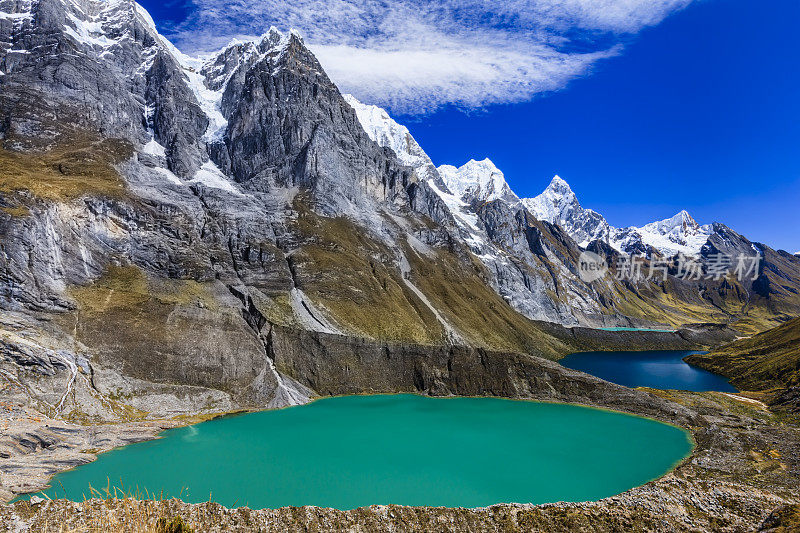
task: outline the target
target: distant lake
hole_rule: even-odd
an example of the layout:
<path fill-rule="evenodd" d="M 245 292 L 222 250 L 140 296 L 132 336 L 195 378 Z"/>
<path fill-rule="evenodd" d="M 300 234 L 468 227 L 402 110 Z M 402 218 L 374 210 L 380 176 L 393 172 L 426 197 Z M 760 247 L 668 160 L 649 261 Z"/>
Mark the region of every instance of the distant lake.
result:
<path fill-rule="evenodd" d="M 629 331 L 652 332 L 664 332 L 671 333 L 677 331 L 674 329 L 662 329 L 646 328 L 624 327 L 602 327 L 597 329 L 608 331 Z"/>
<path fill-rule="evenodd" d="M 738 392 L 736 388 L 731 385 L 725 377 L 687 364 L 682 359 L 688 355 L 701 352 L 691 351 L 610 351 L 608 352 L 584 352 L 572 354 L 559 361 L 563 366 L 588 373 L 614 383 L 630 387 L 649 387 L 663 389 L 672 389 L 696 391 Z"/>
<path fill-rule="evenodd" d="M 485 398 L 437 399 L 412 395 L 331 397 L 304 406 L 222 418 L 193 426 L 166 431 L 159 440 L 134 444 L 100 455 L 96 461 L 56 476 L 46 495 L 79 500 L 91 496 L 89 485 L 101 491 L 108 485 L 132 491 L 181 498 L 189 502 L 215 501 L 230 507 L 270 508 L 311 505 L 348 509 L 374 504 L 479 507 L 504 502 L 534 503 L 593 500 L 614 495 L 663 475 L 692 450 L 687 431 L 650 419 L 580 406 Z"/>

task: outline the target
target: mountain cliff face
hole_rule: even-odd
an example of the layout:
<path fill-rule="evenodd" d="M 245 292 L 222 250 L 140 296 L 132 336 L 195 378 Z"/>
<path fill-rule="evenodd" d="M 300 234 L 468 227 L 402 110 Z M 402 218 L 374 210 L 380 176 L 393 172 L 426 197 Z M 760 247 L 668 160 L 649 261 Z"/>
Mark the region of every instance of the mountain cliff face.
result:
<path fill-rule="evenodd" d="M 187 58 L 159 36 L 149 16 L 133 1 L 45 0 L 35 3 L 2 1 L 0 69 L 0 242 L 2 246 L 0 293 L 3 376 L 30 388 L 26 397 L 45 405 L 50 415 L 86 419 L 195 412 L 201 407 L 217 411 L 242 406 L 278 406 L 306 401 L 314 393 L 277 369 L 268 351 L 271 323 L 330 334 L 427 345 L 459 344 L 555 357 L 567 347 L 514 309 L 491 288 L 489 274 L 464 242 L 447 206 L 417 172 L 367 135 L 353 110 L 297 35 L 269 31 L 255 43 L 236 43 L 207 58 Z"/>
<path fill-rule="evenodd" d="M 419 346 L 460 346 L 554 358 L 575 348 L 574 338 L 559 326 L 679 325 L 723 321 L 758 329 L 798 309 L 799 259 L 746 240 L 723 226 L 715 226 L 702 251 L 758 249 L 765 259 L 762 273 L 753 282 L 689 282 L 675 278 L 630 282 L 612 276 L 586 283 L 577 274 L 580 255 L 586 247 L 605 254 L 612 267 L 618 252 L 574 209 L 569 219 L 586 230 L 590 242 L 576 241 L 575 229 L 559 216 L 551 220 L 519 200 L 490 160 L 438 169 L 407 131 L 381 110 L 342 96 L 298 34 L 270 30 L 254 42 L 236 42 L 205 58 L 188 58 L 158 34 L 147 12 L 130 0 L 0 0 L 0 333 L 3 373 L 52 414 L 86 420 L 196 412 L 198 404 L 214 412 L 245 406 L 277 406 L 303 402 L 315 394 L 308 376 L 289 375 L 270 354 L 273 327 Z M 653 231 L 672 235 L 673 229 L 656 226 Z M 679 234 L 695 227 L 681 220 Z"/>
<path fill-rule="evenodd" d="M 800 264 L 793 260 L 796 256 L 752 242 L 722 224 L 699 225 L 685 210 L 670 218 L 638 227 L 614 228 L 596 211 L 583 208 L 568 184 L 557 175 L 540 196 L 520 199 L 509 187 L 501 171 L 489 160 L 470 162 L 459 168 L 443 164 L 434 175 L 430 161 L 405 128 L 392 120 L 386 112 L 372 106 L 372 116 L 382 116 L 378 122 L 358 111 L 359 119 L 369 124 L 366 130 L 373 139 L 400 154 L 413 145 L 413 155 L 400 155 L 424 166 L 429 185 L 447 205 L 464 241 L 492 275 L 489 282 L 515 309 L 529 317 L 568 324 L 613 325 L 678 325 L 694 322 L 728 322 L 749 333 L 773 326 L 800 313 Z M 730 272 L 734 273 L 738 256 L 758 257 L 758 272 L 718 279 L 687 279 L 680 270 L 677 254 L 695 258 L 700 264 L 700 278 L 704 278 L 720 253 L 731 258 Z M 592 283 L 583 282 L 578 275 L 578 262 L 584 249 L 605 257 L 610 274 Z M 629 280 L 617 265 L 631 253 L 644 257 L 641 277 Z M 670 264 L 665 274 L 657 276 L 656 262 Z M 393 142 L 395 131 L 403 131 L 403 143 Z M 365 107 L 350 97 L 356 110 Z"/>

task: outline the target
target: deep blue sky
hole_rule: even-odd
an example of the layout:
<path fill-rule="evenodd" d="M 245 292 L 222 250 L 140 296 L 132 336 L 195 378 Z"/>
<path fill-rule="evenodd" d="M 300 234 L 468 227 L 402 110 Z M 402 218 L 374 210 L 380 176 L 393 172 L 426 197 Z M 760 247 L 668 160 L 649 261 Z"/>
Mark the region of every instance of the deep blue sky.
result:
<path fill-rule="evenodd" d="M 797 29 L 800 7 L 798 0 L 697 0 L 692 5 L 632 38 L 620 56 L 598 63 L 591 74 L 572 82 L 564 89 L 523 104 L 496 106 L 469 114 L 453 109 L 421 117 L 394 117 L 406 124 L 436 164 L 462 164 L 469 159 L 492 158 L 519 196 L 538 195 L 556 172 L 569 182 L 584 206 L 600 211 L 615 226 L 638 225 L 687 209 L 700 223 L 722 221 L 751 239 L 793 252 L 800 251 L 800 33 Z M 163 30 L 184 18 L 190 5 L 186 0 L 159 2 L 140 0 Z"/>
<path fill-rule="evenodd" d="M 505 174 L 513 189 L 521 196 L 538 195 L 555 173 L 569 182 L 584 206 L 600 211 L 614 226 L 638 225 L 672 215 L 685 207 L 700 223 L 722 221 L 751 239 L 794 252 L 800 250 L 800 31 L 800 3 L 796 0 L 702 0 L 633 38 L 621 55 L 600 63 L 591 75 L 574 81 L 565 89 L 525 104 L 492 107 L 481 113 L 464 114 L 456 109 L 421 118 L 399 117 L 436 163 L 461 164 L 470 158 L 490 157 Z"/>

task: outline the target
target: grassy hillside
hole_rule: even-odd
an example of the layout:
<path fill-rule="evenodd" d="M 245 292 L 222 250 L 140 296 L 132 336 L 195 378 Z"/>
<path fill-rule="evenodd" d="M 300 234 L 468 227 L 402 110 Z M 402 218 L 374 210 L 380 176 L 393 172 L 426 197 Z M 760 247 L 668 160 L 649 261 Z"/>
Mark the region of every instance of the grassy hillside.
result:
<path fill-rule="evenodd" d="M 113 166 L 133 155 L 130 142 L 114 139 L 95 139 L 88 135 L 74 137 L 71 143 L 59 145 L 45 152 L 30 153 L 12 151 L 0 148 L 0 209 L 14 216 L 26 216 L 28 210 L 19 194 L 23 191 L 39 199 L 54 202 L 67 202 L 83 196 L 94 196 L 122 198 L 127 196 L 124 181 Z"/>
<path fill-rule="evenodd" d="M 795 318 L 778 327 L 748 338 L 736 341 L 705 355 L 694 355 L 686 359 L 690 363 L 729 377 L 734 385 L 742 390 L 768 393 L 768 398 L 772 401 L 785 394 L 790 389 L 800 387 L 800 318 Z"/>

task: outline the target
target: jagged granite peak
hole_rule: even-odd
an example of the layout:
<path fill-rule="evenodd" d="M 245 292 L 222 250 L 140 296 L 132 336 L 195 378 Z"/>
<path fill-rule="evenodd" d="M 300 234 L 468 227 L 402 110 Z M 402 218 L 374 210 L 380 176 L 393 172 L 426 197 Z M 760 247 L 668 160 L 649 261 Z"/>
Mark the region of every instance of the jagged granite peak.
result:
<path fill-rule="evenodd" d="M 529 318 L 571 324 L 579 323 L 566 304 L 554 301 L 548 296 L 557 290 L 551 272 L 529 251 L 523 226 L 507 223 L 507 219 L 514 219 L 521 206 L 496 167 L 488 160 L 482 162 L 472 161 L 463 167 L 464 177 L 459 180 L 459 169 L 451 166 L 435 168 L 405 127 L 393 120 L 386 111 L 378 107 L 362 104 L 350 96 L 349 100 L 368 134 L 379 144 L 395 151 L 403 161 L 414 166 L 420 176 L 427 176 L 427 187 L 419 190 L 433 192 L 447 208 L 449 218 L 455 225 L 461 239 L 485 266 L 490 274 L 488 282 L 510 305 Z M 454 187 L 459 187 L 459 194 L 450 190 L 441 177 L 447 173 Z M 575 305 L 590 313 L 594 305 L 589 302 Z M 542 249 L 542 257 L 548 253 Z M 531 275 L 534 268 L 538 274 Z"/>
<path fill-rule="evenodd" d="M 207 159 L 203 137 L 209 120 L 191 88 L 191 70 L 182 63 L 183 57 L 168 41 L 160 36 L 147 12 L 132 0 L 116 0 L 105 2 L 94 0 L 40 0 L 32 3 L 4 0 L 0 5 L 0 12 L 16 14 L 27 9 L 30 16 L 16 17 L 13 24 L 0 24 L 0 41 L 10 44 L 0 51 L 0 107 L 3 111 L 3 122 L 0 126 L 6 148 L 21 150 L 48 148 L 62 141 L 69 142 L 74 132 L 95 131 L 103 138 L 123 138 L 142 145 L 154 139 L 164 147 L 166 163 L 170 172 L 189 179 Z"/>
<path fill-rule="evenodd" d="M 237 44 L 225 51 L 203 71 L 211 73 L 214 68 L 217 80 L 225 70 L 225 65 L 234 65 L 225 76 L 228 81 L 223 85 L 220 109 L 226 122 L 224 133 L 211 140 L 209 149 L 212 159 L 222 172 L 252 190 L 268 191 L 277 188 L 299 186 L 308 187 L 318 195 L 318 204 L 330 213 L 352 211 L 364 193 L 376 200 L 409 204 L 408 189 L 416 182 L 412 170 L 403 166 L 388 152 L 369 138 L 352 110 L 297 33 L 285 34 L 272 30 L 261 39 L 256 54 L 246 45 Z"/>
<path fill-rule="evenodd" d="M 560 225 L 583 247 L 587 246 L 589 242 L 596 240 L 608 241 L 612 229 L 603 216 L 590 209 L 583 208 L 568 183 L 556 174 L 545 190 L 538 197 L 521 199 L 523 205 L 540 220 Z"/>
<path fill-rule="evenodd" d="M 403 164 L 415 168 L 421 180 L 433 181 L 439 190 L 450 192 L 442 180 L 433 162 L 410 133 L 407 127 L 396 122 L 385 109 L 374 105 L 363 104 L 350 94 L 345 94 L 344 97 L 347 102 L 355 111 L 361 124 L 369 136 L 380 145 L 392 149 Z"/>
<path fill-rule="evenodd" d="M 563 180 L 560 176 L 556 175 L 544 191 L 539 196 L 532 198 L 523 198 L 521 201 L 529 211 L 540 220 L 555 223 L 564 218 L 564 213 L 570 214 L 574 211 L 583 211 L 574 193 L 567 182 Z"/>

